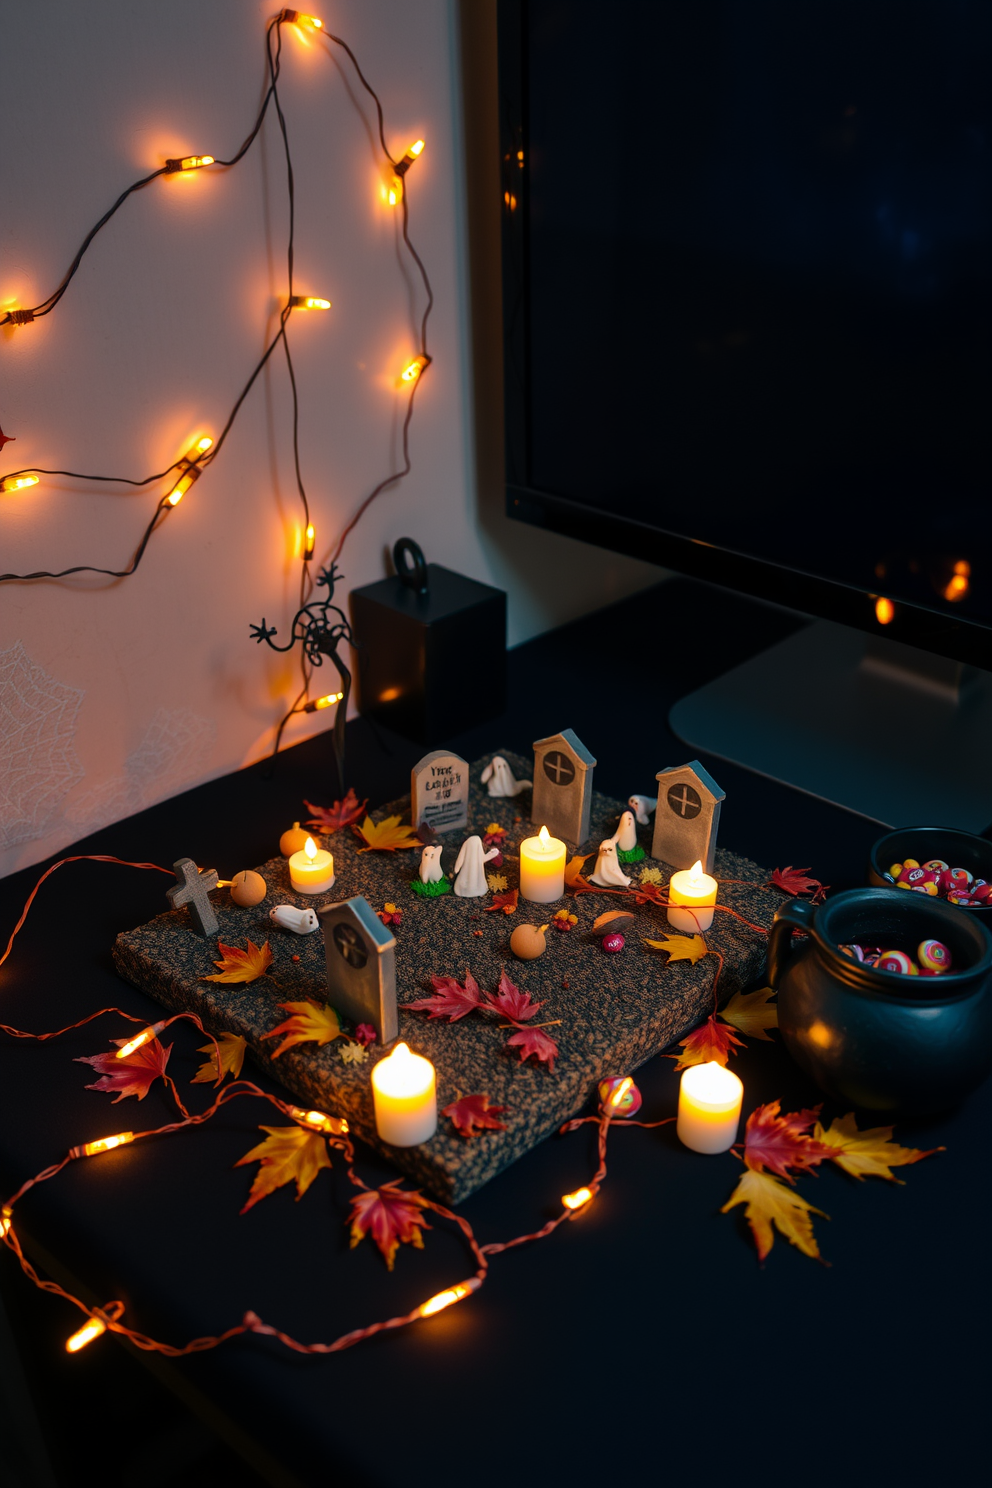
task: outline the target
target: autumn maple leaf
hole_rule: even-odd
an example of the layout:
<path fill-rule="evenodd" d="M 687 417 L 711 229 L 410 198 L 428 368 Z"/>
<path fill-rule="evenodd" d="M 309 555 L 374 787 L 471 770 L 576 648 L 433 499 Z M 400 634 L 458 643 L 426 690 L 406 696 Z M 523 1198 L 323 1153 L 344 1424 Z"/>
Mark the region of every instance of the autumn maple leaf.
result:
<path fill-rule="evenodd" d="M 809 1257 L 818 1259 L 820 1254 L 812 1226 L 811 1213 L 829 1218 L 794 1190 L 768 1174 L 748 1169 L 741 1177 L 731 1197 L 720 1211 L 727 1214 L 735 1205 L 746 1204 L 745 1215 L 754 1236 L 760 1261 L 764 1261 L 774 1243 L 773 1225 L 787 1239 Z"/>
<path fill-rule="evenodd" d="M 567 887 L 574 887 L 578 886 L 589 887 L 588 883 L 582 874 L 582 868 L 589 854 L 574 856 L 568 860 L 564 872 L 564 882 Z"/>
<path fill-rule="evenodd" d="M 295 1002 L 288 1002 L 277 1004 L 283 1009 L 291 1013 L 290 1017 L 268 1032 L 261 1035 L 264 1040 L 285 1034 L 283 1041 L 271 1056 L 276 1059 L 289 1047 L 303 1042 L 314 1041 L 323 1046 L 338 1036 L 341 1030 L 338 1016 L 334 1009 L 325 1003 L 322 1007 L 311 1000 Z"/>
<path fill-rule="evenodd" d="M 670 964 L 681 960 L 687 960 L 694 964 L 709 952 L 705 941 L 701 935 L 695 934 L 690 936 L 680 935 L 670 935 L 658 940 L 644 938 L 644 944 L 656 950 L 667 952 Z"/>
<path fill-rule="evenodd" d="M 662 907 L 667 906 L 668 902 L 667 888 L 663 888 L 651 880 L 645 881 L 642 875 L 642 880 L 634 889 L 635 903 L 640 906 L 649 903 Z"/>
<path fill-rule="evenodd" d="M 219 973 L 198 978 L 224 984 L 249 983 L 264 975 L 272 961 L 272 954 L 268 940 L 260 947 L 255 946 L 249 939 L 245 950 L 225 945 L 219 938 L 218 945 L 222 959 L 213 963 L 221 969 Z"/>
<path fill-rule="evenodd" d="M 538 1061 L 546 1063 L 553 1073 L 554 1061 L 559 1051 L 556 1041 L 540 1027 L 519 1027 L 507 1041 L 507 1047 L 519 1047 L 521 1062 L 532 1056 Z"/>
<path fill-rule="evenodd" d="M 295 1180 L 297 1187 L 297 1201 L 301 1198 L 321 1169 L 332 1167 L 325 1140 L 320 1133 L 308 1131 L 299 1126 L 273 1127 L 262 1125 L 259 1129 L 269 1134 L 264 1140 L 235 1163 L 234 1167 L 258 1160 L 261 1165 L 256 1175 L 247 1201 L 240 1212 L 244 1213 L 260 1200 L 281 1186 Z"/>
<path fill-rule="evenodd" d="M 810 890 L 814 890 L 814 899 L 818 902 L 823 898 L 826 888 L 819 880 L 806 876 L 810 870 L 794 868 L 790 865 L 784 869 L 775 869 L 766 885 L 776 887 L 786 893 L 794 896 L 803 894 Z"/>
<path fill-rule="evenodd" d="M 218 1035 L 216 1047 L 212 1041 L 197 1051 L 211 1056 L 199 1068 L 190 1083 L 210 1083 L 219 1084 L 226 1074 L 231 1074 L 235 1079 L 240 1075 L 247 1046 L 246 1041 L 242 1036 L 227 1032 Z M 220 1069 L 218 1069 L 217 1045 L 220 1051 Z"/>
<path fill-rule="evenodd" d="M 307 827 L 323 834 L 328 834 L 355 822 L 361 814 L 367 804 L 367 799 L 359 803 L 353 787 L 349 787 L 343 801 L 337 801 L 329 808 L 318 806 L 305 800 L 304 804 L 313 816 L 306 823 Z"/>
<path fill-rule="evenodd" d="M 770 1003 L 770 999 L 776 995 L 772 988 L 766 987 L 750 993 L 736 991 L 720 1013 L 720 1017 L 746 1035 L 765 1041 L 772 1041 L 765 1030 L 779 1025 L 777 1006 Z"/>
<path fill-rule="evenodd" d="M 393 851 L 419 848 L 423 846 L 420 839 L 409 825 L 401 825 L 401 817 L 397 815 L 386 817 L 381 823 L 374 823 L 367 814 L 364 821 L 360 826 L 356 825 L 352 828 L 365 842 L 366 846 L 358 850 L 360 854 L 369 851 Z"/>
<path fill-rule="evenodd" d="M 353 1198 L 349 1216 L 352 1249 L 367 1235 L 371 1236 L 386 1261 L 388 1269 L 393 1269 L 396 1252 L 400 1243 L 408 1243 L 419 1249 L 423 1248 L 422 1229 L 431 1229 L 422 1212 L 426 1202 L 417 1191 L 401 1191 L 396 1187 L 402 1180 L 396 1179 L 375 1189 L 363 1191 Z"/>
<path fill-rule="evenodd" d="M 508 915 L 514 913 L 517 908 L 519 891 L 516 887 L 502 892 L 495 892 L 492 904 L 486 906 L 486 912 L 502 911 Z"/>
<path fill-rule="evenodd" d="M 102 1078 L 84 1088 L 107 1092 L 115 1092 L 115 1103 L 128 1096 L 134 1095 L 143 1100 L 156 1078 L 164 1077 L 172 1046 L 164 1047 L 156 1038 L 121 1059 L 114 1052 L 78 1057 L 75 1062 L 85 1062 L 100 1074 Z M 112 1040 L 119 1048 L 127 1043 L 127 1039 Z"/>
<path fill-rule="evenodd" d="M 483 1005 L 482 993 L 470 970 L 466 969 L 464 985 L 458 983 L 457 978 L 432 976 L 431 981 L 435 989 L 435 995 L 402 1005 L 404 1010 L 427 1011 L 431 1018 L 446 1017 L 451 1024 Z"/>
<path fill-rule="evenodd" d="M 533 1002 L 529 994 L 517 988 L 508 978 L 502 969 L 497 992 L 486 996 L 486 1002 L 489 1007 L 515 1023 L 525 1022 L 533 1018 L 543 1004 Z"/>
<path fill-rule="evenodd" d="M 594 921 L 592 927 L 593 933 L 610 923 L 621 918 L 634 918 L 633 912 L 627 911 L 610 911 L 599 915 Z"/>
<path fill-rule="evenodd" d="M 846 1172 L 860 1180 L 867 1176 L 876 1176 L 899 1183 L 892 1172 L 892 1167 L 913 1164 L 945 1148 L 941 1147 L 925 1150 L 906 1148 L 891 1142 L 893 1127 L 882 1127 L 858 1131 L 853 1112 L 844 1117 L 836 1118 L 826 1132 L 818 1121 L 815 1127 L 812 1138 L 829 1146 L 831 1159 Z"/>
<path fill-rule="evenodd" d="M 707 1021 L 679 1042 L 683 1053 L 664 1056 L 677 1060 L 676 1072 L 698 1064 L 716 1062 L 725 1066 L 731 1053 L 746 1046 L 734 1034 L 729 1026 L 717 1022 L 716 1015 L 710 1015 Z"/>
<path fill-rule="evenodd" d="M 487 1129 L 500 1131 L 508 1128 L 496 1118 L 507 1108 L 496 1105 L 490 1105 L 488 1095 L 484 1094 L 472 1094 L 463 1097 L 444 1108 L 442 1114 L 448 1117 L 462 1137 L 468 1138 L 480 1135 Z"/>
<path fill-rule="evenodd" d="M 816 1121 L 820 1108 L 780 1115 L 780 1102 L 776 1100 L 757 1107 L 749 1116 L 745 1131 L 744 1163 L 754 1172 L 768 1171 L 790 1182 L 789 1169 L 805 1173 L 835 1155 L 835 1149 L 809 1134 L 809 1130 Z"/>

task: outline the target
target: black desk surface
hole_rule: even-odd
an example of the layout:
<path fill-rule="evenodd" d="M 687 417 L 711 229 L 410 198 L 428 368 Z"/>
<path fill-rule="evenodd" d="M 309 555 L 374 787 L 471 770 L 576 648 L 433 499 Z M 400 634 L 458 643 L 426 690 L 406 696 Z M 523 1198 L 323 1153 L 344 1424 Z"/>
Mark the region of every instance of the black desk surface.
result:
<path fill-rule="evenodd" d="M 832 1169 L 801 1188 L 831 1219 L 816 1222 L 828 1269 L 779 1241 L 761 1270 L 740 1213 L 719 1215 L 740 1170 L 732 1157 L 703 1158 L 681 1149 L 671 1128 L 613 1134 L 606 1187 L 588 1212 L 544 1242 L 495 1258 L 482 1292 L 438 1317 L 327 1359 L 301 1359 L 256 1338 L 169 1366 L 172 1384 L 257 1448 L 253 1463 L 267 1482 L 418 1488 L 425 1485 L 674 1480 L 805 1485 L 955 1482 L 973 1470 L 986 1401 L 989 1087 L 950 1117 L 896 1127 L 897 1141 L 948 1151 L 902 1173 L 906 1185 L 852 1181 Z M 286 1188 L 239 1217 L 253 1169 L 233 1169 L 272 1110 L 242 1099 L 206 1127 L 68 1169 L 18 1210 L 24 1228 L 93 1299 L 125 1298 L 132 1324 L 174 1341 L 221 1330 L 251 1308 L 300 1339 L 332 1339 L 349 1328 L 402 1312 L 471 1269 L 457 1240 L 437 1227 L 421 1253 L 403 1247 L 391 1277 L 370 1242 L 349 1253 L 344 1174 L 322 1175 L 299 1205 Z M 518 648 L 510 657 L 510 710 L 500 722 L 447 742 L 469 759 L 498 743 L 527 753 L 532 740 L 571 725 L 598 757 L 597 786 L 618 796 L 652 789 L 654 771 L 686 754 L 666 728 L 673 700 L 795 628 L 782 614 L 687 581 L 675 581 Z M 114 936 L 161 909 L 164 877 L 86 862 L 64 868 L 44 886 L 0 978 L 3 1021 L 37 1030 L 59 1027 L 109 1003 L 154 1020 L 157 1006 L 116 979 L 109 959 Z M 95 835 L 75 849 L 167 864 L 185 854 L 228 875 L 265 859 L 307 798 L 325 804 L 335 795 L 327 736 L 286 752 L 271 777 L 259 766 L 208 784 Z M 0 1042 L 0 1179 L 5 1193 L 82 1139 L 172 1119 L 159 1084 L 140 1106 L 84 1090 L 91 1072 L 72 1057 L 101 1051 L 123 1028 L 110 1019 L 51 1044 Z M 723 763 L 705 760 L 727 792 L 720 841 L 768 866 L 801 865 L 837 888 L 860 882 L 876 825 Z M 595 1166 L 587 1131 L 545 1143 L 463 1206 L 482 1242 L 536 1229 Z M 374 804 L 404 791 L 420 748 L 349 725 L 349 779 Z M 745 1112 L 776 1096 L 791 1110 L 818 1098 L 780 1046 L 752 1042 L 734 1065 L 745 1082 Z M 648 1119 L 674 1113 L 679 1079 L 670 1060 L 655 1059 L 638 1074 Z M 0 883 L 0 920 L 6 936 L 43 864 Z M 189 1079 L 201 1038 L 177 1028 L 171 1072 Z M 70 1363 L 82 1385 L 114 1342 L 103 1338 Z M 85 1452 L 100 1452 L 115 1421 L 111 1401 Z M 367 1153 L 359 1168 L 370 1183 L 392 1175 Z M 61 1336 L 78 1326 L 74 1311 L 54 1301 Z M 665 650 L 690 616 L 694 647 Z"/>

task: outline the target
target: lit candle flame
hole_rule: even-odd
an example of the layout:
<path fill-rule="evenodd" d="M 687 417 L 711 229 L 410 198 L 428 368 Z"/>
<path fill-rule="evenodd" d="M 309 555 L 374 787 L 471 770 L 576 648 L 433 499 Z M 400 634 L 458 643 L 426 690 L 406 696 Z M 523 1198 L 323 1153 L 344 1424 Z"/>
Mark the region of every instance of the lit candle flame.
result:
<path fill-rule="evenodd" d="M 701 860 L 697 860 L 689 871 L 689 880 L 688 887 L 690 892 L 701 892 L 705 890 L 707 886 L 705 880 L 707 876 L 703 871 Z"/>
<path fill-rule="evenodd" d="M 312 861 L 316 858 L 318 850 L 312 837 L 308 836 L 304 848 L 306 856 Z"/>
<path fill-rule="evenodd" d="M 543 849 L 547 850 L 551 842 L 551 838 L 546 825 L 542 825 L 538 835 L 538 839 Z"/>

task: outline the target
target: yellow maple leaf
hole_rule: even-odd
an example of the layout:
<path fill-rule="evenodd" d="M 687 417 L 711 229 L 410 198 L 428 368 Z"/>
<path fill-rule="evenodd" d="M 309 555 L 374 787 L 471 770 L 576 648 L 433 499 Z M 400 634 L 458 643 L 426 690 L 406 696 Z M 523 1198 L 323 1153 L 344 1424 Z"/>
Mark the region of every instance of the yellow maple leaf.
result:
<path fill-rule="evenodd" d="M 280 1186 L 295 1180 L 297 1187 L 297 1200 L 301 1198 L 321 1169 L 332 1167 L 323 1135 L 295 1125 L 288 1127 L 259 1126 L 268 1135 L 264 1140 L 241 1158 L 234 1166 L 240 1166 L 258 1160 L 261 1165 L 254 1179 L 248 1200 L 241 1211 L 242 1215 L 257 1202 Z"/>
<path fill-rule="evenodd" d="M 774 1243 L 773 1225 L 787 1239 L 809 1257 L 819 1259 L 820 1254 L 812 1226 L 811 1213 L 829 1218 L 792 1188 L 767 1173 L 749 1170 L 741 1177 L 731 1197 L 720 1211 L 726 1214 L 734 1205 L 746 1204 L 745 1215 L 754 1236 L 760 1261 L 764 1261 Z"/>
<path fill-rule="evenodd" d="M 356 1041 L 347 1041 L 341 1046 L 340 1055 L 342 1062 L 348 1065 L 364 1063 L 368 1058 L 368 1049 Z"/>
<path fill-rule="evenodd" d="M 401 825 L 401 817 L 397 815 L 389 816 L 379 823 L 374 823 L 367 814 L 364 823 L 354 828 L 367 844 L 358 852 L 377 851 L 391 851 L 422 848 L 423 844 L 409 824 Z"/>
<path fill-rule="evenodd" d="M 860 1180 L 867 1176 L 876 1176 L 900 1183 L 891 1172 L 891 1167 L 912 1164 L 936 1152 L 947 1150 L 943 1147 L 927 1150 L 907 1148 L 891 1142 L 893 1127 L 882 1127 L 858 1131 L 853 1112 L 835 1119 L 827 1132 L 818 1121 L 813 1133 L 814 1139 L 841 1151 L 831 1159 L 846 1172 Z"/>
<path fill-rule="evenodd" d="M 582 875 L 582 867 L 590 854 L 573 856 L 567 863 L 564 873 L 564 881 L 567 886 L 574 886 L 580 882 L 584 882 Z"/>
<path fill-rule="evenodd" d="M 667 936 L 660 940 L 644 939 L 644 944 L 654 949 L 668 953 L 670 963 L 685 959 L 694 964 L 709 952 L 705 941 L 701 935 L 695 934 L 691 936 L 675 935 Z"/>
<path fill-rule="evenodd" d="M 220 1034 L 217 1041 L 220 1053 L 220 1070 L 218 1070 L 217 1050 L 212 1041 L 198 1050 L 210 1056 L 199 1068 L 190 1083 L 210 1083 L 219 1084 L 225 1074 L 231 1074 L 235 1079 L 240 1075 L 247 1045 L 243 1036 L 225 1032 Z"/>
<path fill-rule="evenodd" d="M 219 974 L 202 977 L 199 979 L 222 983 L 249 983 L 262 976 L 272 962 L 272 953 L 267 940 L 262 947 L 255 946 L 249 939 L 245 950 L 226 945 L 218 939 L 218 946 L 222 959 L 213 963 L 221 969 Z"/>
<path fill-rule="evenodd" d="M 334 1009 L 325 1003 L 322 1007 L 311 1000 L 304 1001 L 280 1003 L 280 1007 L 289 1012 L 291 1016 L 261 1037 L 266 1040 L 285 1033 L 283 1041 L 273 1053 L 273 1058 L 277 1058 L 288 1048 L 304 1041 L 316 1041 L 320 1047 L 340 1035 L 340 1021 Z"/>
<path fill-rule="evenodd" d="M 770 1003 L 770 999 L 776 995 L 774 989 L 766 987 L 751 993 L 736 991 L 718 1016 L 749 1036 L 771 1042 L 766 1029 L 778 1026 L 777 1006 Z"/>

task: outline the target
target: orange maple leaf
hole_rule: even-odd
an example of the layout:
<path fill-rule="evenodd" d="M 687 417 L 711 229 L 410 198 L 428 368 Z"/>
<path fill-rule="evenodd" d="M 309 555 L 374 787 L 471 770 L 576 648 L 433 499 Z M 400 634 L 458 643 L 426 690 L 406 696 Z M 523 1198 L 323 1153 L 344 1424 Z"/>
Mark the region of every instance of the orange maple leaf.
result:
<path fill-rule="evenodd" d="M 261 1165 L 256 1175 L 247 1201 L 240 1212 L 244 1214 L 256 1203 L 279 1187 L 294 1180 L 297 1186 L 297 1201 L 301 1198 L 321 1169 L 332 1167 L 325 1140 L 321 1133 L 308 1131 L 299 1126 L 273 1127 L 262 1125 L 259 1129 L 269 1134 L 264 1140 L 235 1163 L 234 1167 L 258 1160 Z"/>
<path fill-rule="evenodd" d="M 400 1243 L 408 1243 L 419 1249 L 423 1249 L 422 1228 L 431 1229 L 422 1212 L 427 1202 L 417 1191 L 399 1191 L 396 1186 L 403 1180 L 396 1179 L 375 1189 L 363 1191 L 353 1198 L 349 1216 L 352 1249 L 367 1235 L 371 1236 L 386 1261 L 388 1269 L 393 1269 L 396 1252 Z"/>
<path fill-rule="evenodd" d="M 264 975 L 273 959 L 268 940 L 260 947 L 255 946 L 249 939 L 245 950 L 225 945 L 219 938 L 218 945 L 222 959 L 213 963 L 221 969 L 219 973 L 198 978 L 224 984 L 249 983 Z"/>
<path fill-rule="evenodd" d="M 677 1060 L 676 1071 L 683 1070 L 691 1066 L 714 1061 L 725 1066 L 731 1053 L 746 1046 L 734 1034 L 729 1026 L 718 1023 L 715 1015 L 710 1015 L 707 1021 L 679 1042 L 683 1053 L 664 1056 Z"/>
<path fill-rule="evenodd" d="M 746 1035 L 765 1041 L 772 1041 L 765 1030 L 778 1026 L 777 1006 L 769 1002 L 776 994 L 772 988 L 766 987 L 750 993 L 736 991 L 720 1013 L 720 1017 Z"/>
<path fill-rule="evenodd" d="M 818 1121 L 813 1133 L 814 1140 L 830 1145 L 832 1160 L 846 1172 L 860 1180 L 867 1176 L 877 1176 L 900 1184 L 891 1171 L 891 1167 L 913 1164 L 945 1148 L 922 1150 L 903 1147 L 891 1142 L 893 1127 L 882 1127 L 858 1131 L 853 1112 L 835 1120 L 826 1132 Z"/>
<path fill-rule="evenodd" d="M 442 1114 L 449 1118 L 461 1136 L 467 1138 L 478 1136 L 486 1129 L 502 1131 L 508 1128 L 496 1118 L 505 1112 L 506 1107 L 490 1104 L 488 1094 L 471 1094 L 461 1098 L 444 1108 Z"/>
<path fill-rule="evenodd" d="M 648 903 L 663 907 L 667 906 L 669 902 L 667 885 L 663 888 L 651 882 L 642 881 L 633 888 L 635 902 L 638 906 Z"/>
<path fill-rule="evenodd" d="M 587 881 L 582 874 L 582 866 L 590 854 L 574 856 L 568 860 L 564 873 L 564 882 L 567 887 L 574 887 L 578 885 L 588 887 Z"/>
<path fill-rule="evenodd" d="M 164 1077 L 172 1046 L 164 1047 L 156 1037 L 124 1058 L 110 1052 L 91 1056 L 78 1057 L 75 1062 L 86 1062 L 100 1074 L 101 1078 L 85 1088 L 106 1092 L 115 1092 L 115 1103 L 128 1096 L 134 1095 L 143 1100 L 156 1078 Z M 112 1040 L 119 1048 L 127 1043 L 127 1039 Z"/>
<path fill-rule="evenodd" d="M 197 1050 L 210 1056 L 199 1068 L 190 1083 L 208 1083 L 220 1084 L 225 1074 L 231 1074 L 235 1079 L 240 1075 L 247 1045 L 244 1037 L 228 1032 L 219 1034 L 217 1041 L 220 1053 L 220 1069 L 218 1070 L 217 1047 L 211 1042 Z"/>
<path fill-rule="evenodd" d="M 593 933 L 615 920 L 621 918 L 630 918 L 634 917 L 633 912 L 627 911 L 611 911 L 599 915 L 593 923 L 592 927 Z"/>
<path fill-rule="evenodd" d="M 823 1161 L 834 1156 L 838 1150 L 809 1134 L 809 1129 L 816 1121 L 820 1107 L 781 1115 L 779 1100 L 756 1107 L 747 1120 L 745 1132 L 744 1163 L 750 1169 L 757 1172 L 766 1170 L 792 1183 L 788 1170 L 807 1172 Z"/>
<path fill-rule="evenodd" d="M 508 915 L 514 913 L 518 906 L 518 899 L 519 891 L 516 887 L 505 891 L 494 894 L 493 901 L 490 905 L 486 906 L 486 912 L 492 912 L 501 910 Z"/>
<path fill-rule="evenodd" d="M 745 1215 L 754 1236 L 760 1261 L 764 1261 L 774 1243 L 773 1226 L 794 1245 L 810 1258 L 819 1258 L 820 1254 L 812 1226 L 811 1213 L 830 1218 L 794 1190 L 768 1174 L 747 1169 L 740 1179 L 731 1197 L 720 1211 L 725 1214 L 736 1205 L 745 1204 Z"/>
<path fill-rule="evenodd" d="M 337 801 L 327 809 L 304 800 L 304 804 L 312 814 L 312 818 L 305 823 L 307 827 L 322 834 L 328 834 L 355 822 L 367 804 L 367 799 L 359 803 L 353 787 L 349 787 L 343 801 Z"/>
<path fill-rule="evenodd" d="M 667 952 L 670 963 L 682 960 L 689 960 L 693 965 L 709 952 L 705 941 L 701 935 L 695 934 L 690 936 L 682 935 L 670 935 L 658 940 L 644 938 L 644 944 L 656 950 Z"/>
<path fill-rule="evenodd" d="M 323 1007 L 310 1000 L 281 1003 L 277 1005 L 293 1015 L 260 1037 L 264 1039 L 274 1038 L 282 1034 L 287 1035 L 273 1054 L 274 1059 L 278 1058 L 288 1047 L 307 1041 L 315 1041 L 322 1046 L 337 1037 L 341 1031 L 340 1022 L 336 1011 L 325 1003 Z"/>
<path fill-rule="evenodd" d="M 374 823 L 367 814 L 364 821 L 360 826 L 354 824 L 353 829 L 367 844 L 358 853 L 370 851 L 391 851 L 422 848 L 423 844 L 409 824 L 401 825 L 401 817 L 397 815 L 386 817 L 381 823 Z"/>

